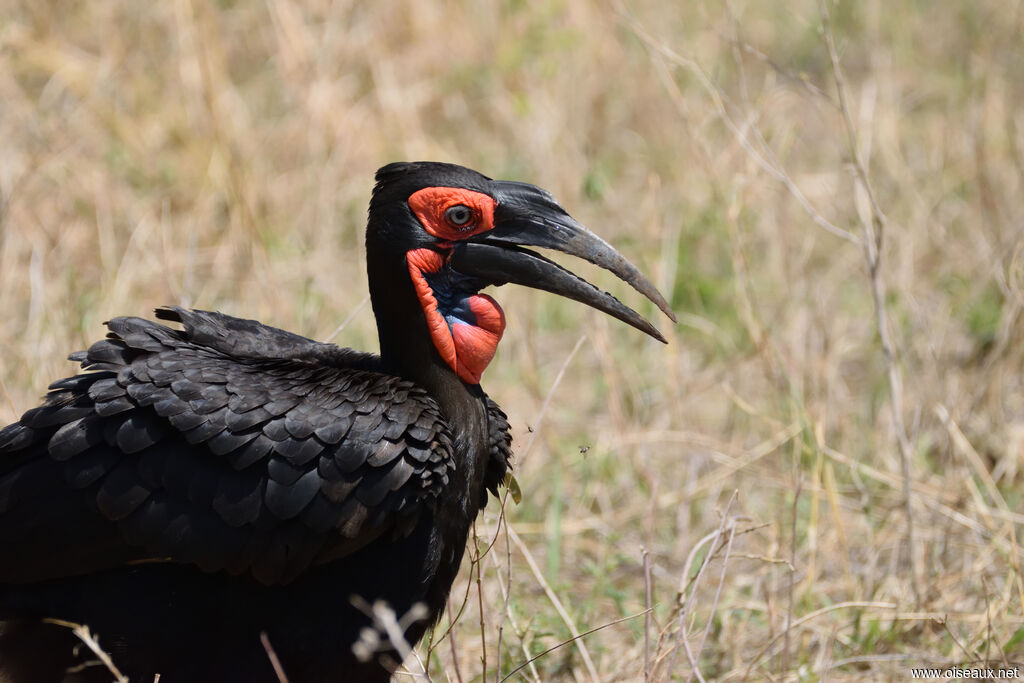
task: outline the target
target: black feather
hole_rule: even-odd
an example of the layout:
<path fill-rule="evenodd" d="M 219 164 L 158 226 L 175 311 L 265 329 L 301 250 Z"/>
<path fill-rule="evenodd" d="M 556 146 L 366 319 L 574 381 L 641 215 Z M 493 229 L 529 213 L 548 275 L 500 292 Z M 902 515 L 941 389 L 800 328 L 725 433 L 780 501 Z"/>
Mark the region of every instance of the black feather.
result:
<path fill-rule="evenodd" d="M 210 438 L 207 445 L 213 454 L 220 455 L 224 455 L 240 448 L 260 436 L 260 432 L 255 430 L 239 433 L 232 431 L 225 430 Z M 229 412 L 228 415 L 233 414 Z"/>
<path fill-rule="evenodd" d="M 130 364 L 136 353 L 132 350 L 122 341 L 106 339 L 95 343 L 87 350 L 87 359 L 92 363 L 105 363 L 113 365 L 122 366 Z"/>
<path fill-rule="evenodd" d="M 153 404 L 153 409 L 160 415 L 164 417 L 169 417 L 183 413 L 189 409 L 189 403 L 181 399 L 174 395 L 165 395 Z"/>
<path fill-rule="evenodd" d="M 206 420 L 184 433 L 185 438 L 189 444 L 195 445 L 211 440 L 224 432 L 224 427 L 222 422 L 208 415 Z"/>
<path fill-rule="evenodd" d="M 125 387 L 118 384 L 114 377 L 104 379 L 100 379 L 90 384 L 87 390 L 89 397 L 95 401 L 104 402 L 123 397 L 126 393 Z"/>
<path fill-rule="evenodd" d="M 186 432 L 208 422 L 209 420 L 208 416 L 196 413 L 190 410 L 184 412 L 169 416 L 169 420 L 172 426 L 179 431 Z"/>
<path fill-rule="evenodd" d="M 67 460 L 80 453 L 104 442 L 104 427 L 96 416 L 87 416 L 64 425 L 56 431 L 50 439 L 48 445 L 50 456 L 59 461 Z"/>
<path fill-rule="evenodd" d="M 284 426 L 288 433 L 293 437 L 300 440 L 305 439 L 312 435 L 316 429 L 316 425 L 309 419 L 302 420 L 294 414 L 299 411 L 294 410 L 285 417 Z"/>
<path fill-rule="evenodd" d="M 297 440 L 290 437 L 278 442 L 274 446 L 274 451 L 283 456 L 293 463 L 300 466 L 305 465 L 311 461 L 324 450 L 324 445 L 315 439 L 311 438 L 303 440 Z"/>
<path fill-rule="evenodd" d="M 226 459 L 235 470 L 242 470 L 267 457 L 274 448 L 275 442 L 260 433 L 257 437 L 242 448 L 231 452 L 226 455 Z"/>
<path fill-rule="evenodd" d="M 35 432 L 32 428 L 26 426 L 20 423 L 14 423 L 0 430 L 0 451 L 9 452 L 13 452 L 22 449 L 34 442 Z"/>
<path fill-rule="evenodd" d="M 92 406 L 87 403 L 78 403 L 66 398 L 53 402 L 25 412 L 21 419 L 21 424 L 36 429 L 41 429 L 65 424 L 88 415 L 93 412 Z"/>
<path fill-rule="evenodd" d="M 128 516 L 149 496 L 150 491 L 142 485 L 134 464 L 125 459 L 104 477 L 96 498 L 97 505 L 101 513 L 110 520 L 119 520 Z"/>
<path fill-rule="evenodd" d="M 64 466 L 64 479 L 72 489 L 83 489 L 91 485 L 103 476 L 117 463 L 123 458 L 122 454 L 113 448 L 104 445 L 92 448 L 68 461 Z"/>
<path fill-rule="evenodd" d="M 257 468 L 253 467 L 241 472 L 221 476 L 218 488 L 212 502 L 213 507 L 227 525 L 235 527 L 254 522 L 259 514 L 262 503 L 265 482 Z"/>
<path fill-rule="evenodd" d="M 365 464 L 368 459 L 374 455 L 376 448 L 376 444 L 369 444 L 352 439 L 348 439 L 339 447 L 334 450 L 333 457 L 334 463 L 338 470 L 344 473 L 352 472 Z"/>
<path fill-rule="evenodd" d="M 276 454 L 267 461 L 267 472 L 270 479 L 286 486 L 289 486 L 310 470 L 308 468 L 294 464 L 287 459 Z"/>
<path fill-rule="evenodd" d="M 166 398 L 165 389 L 149 383 L 133 383 L 126 386 L 128 395 L 140 406 L 147 406 Z"/>
<path fill-rule="evenodd" d="M 228 411 L 225 417 L 225 424 L 232 432 L 240 432 L 270 420 L 272 416 L 265 410 L 261 407 L 256 407 L 239 414 L 228 401 Z"/>
<path fill-rule="evenodd" d="M 200 401 L 203 399 L 202 392 L 202 385 L 183 378 L 172 381 L 170 385 L 172 391 L 181 399 L 187 401 Z"/>
<path fill-rule="evenodd" d="M 348 433 L 353 424 L 351 420 L 344 417 L 340 417 L 332 420 L 326 425 L 318 428 L 314 431 L 316 437 L 326 444 L 333 445 L 339 443 Z"/>
<path fill-rule="evenodd" d="M 293 408 L 298 404 L 301 399 L 299 396 L 283 393 L 279 393 L 273 396 L 272 400 L 264 404 L 262 408 L 273 416 L 279 416 L 284 414 Z"/>
<path fill-rule="evenodd" d="M 377 442 L 376 450 L 366 461 L 370 466 L 378 467 L 389 463 L 405 450 L 405 444 L 401 442 L 392 442 L 384 440 Z M 369 440 L 373 443 L 373 438 Z"/>
<path fill-rule="evenodd" d="M 116 444 L 121 451 L 128 454 L 136 453 L 153 445 L 163 436 L 164 430 L 163 425 L 156 416 L 139 411 L 125 418 L 117 432 L 116 437 Z"/>
<path fill-rule="evenodd" d="M 320 481 L 316 470 L 311 470 L 290 484 L 275 481 L 272 477 L 266 481 L 265 501 L 269 510 L 280 519 L 286 520 L 295 517 L 309 504 L 320 489 Z"/>
<path fill-rule="evenodd" d="M 35 460 L 7 474 L 0 477 L 0 513 L 11 509 L 27 499 L 33 498 L 46 490 L 53 476 L 53 461 L 41 460 Z"/>
<path fill-rule="evenodd" d="M 96 403 L 94 409 L 96 414 L 107 417 L 119 414 L 131 410 L 137 406 L 128 396 L 120 396 L 109 400 Z"/>
<path fill-rule="evenodd" d="M 280 442 L 289 438 L 290 436 L 284 425 L 286 419 L 279 417 L 263 425 L 262 430 L 267 437 L 275 441 Z"/>

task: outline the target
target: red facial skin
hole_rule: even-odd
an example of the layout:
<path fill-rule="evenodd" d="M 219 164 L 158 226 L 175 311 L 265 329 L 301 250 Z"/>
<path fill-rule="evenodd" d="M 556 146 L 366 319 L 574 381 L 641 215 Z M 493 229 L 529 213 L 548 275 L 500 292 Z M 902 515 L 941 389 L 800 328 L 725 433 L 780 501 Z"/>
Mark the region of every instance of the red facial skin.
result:
<path fill-rule="evenodd" d="M 476 324 L 457 323 L 450 327 L 442 314 L 438 311 L 436 298 L 423 274 L 438 272 L 444 265 L 444 255 L 430 249 L 422 248 L 407 252 L 407 263 L 417 296 L 425 313 L 431 337 L 440 355 L 459 377 L 469 384 L 478 384 L 485 369 L 494 356 L 505 326 L 503 311 L 494 299 L 484 293 L 469 296 L 468 304 L 476 319 Z M 442 241 L 440 247 L 493 229 L 493 224 L 496 201 L 488 195 L 463 188 L 429 187 L 413 193 L 408 200 L 409 206 L 427 232 Z M 449 208 L 462 205 L 468 208 L 472 214 L 469 220 L 460 225 L 453 223 L 447 215 Z"/>
<path fill-rule="evenodd" d="M 476 318 L 476 325 L 464 324 L 456 324 L 450 329 L 456 350 L 456 372 L 466 383 L 479 384 L 483 372 L 493 358 L 505 327 L 505 317 L 502 309 L 492 297 L 486 294 L 475 294 L 469 298 L 469 305 Z"/>
<path fill-rule="evenodd" d="M 466 189 L 445 187 L 428 187 L 413 193 L 408 200 L 408 204 L 427 232 L 441 240 L 456 241 L 493 229 L 493 219 L 496 201 L 488 195 Z M 448 220 L 446 213 L 449 208 L 459 205 L 467 206 L 473 213 L 473 217 L 463 225 L 455 225 Z"/>
<path fill-rule="evenodd" d="M 476 318 L 476 324 L 457 323 L 450 327 L 438 308 L 437 300 L 423 273 L 437 273 L 444 265 L 444 255 L 428 248 L 410 250 L 407 254 L 407 263 L 417 296 L 425 314 L 431 338 L 440 355 L 462 380 L 470 384 L 479 384 L 483 372 L 493 358 L 505 327 L 504 312 L 493 298 L 485 294 L 471 295 L 468 300 L 469 307 Z"/>

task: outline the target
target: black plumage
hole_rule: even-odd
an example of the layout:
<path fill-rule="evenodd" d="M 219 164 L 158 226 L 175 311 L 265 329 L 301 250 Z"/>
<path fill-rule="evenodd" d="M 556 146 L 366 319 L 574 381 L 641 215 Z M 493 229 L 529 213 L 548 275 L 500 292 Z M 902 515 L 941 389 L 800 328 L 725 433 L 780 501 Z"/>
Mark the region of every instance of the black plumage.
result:
<path fill-rule="evenodd" d="M 410 195 L 424 188 L 461 188 L 491 199 L 496 218 L 485 235 L 547 247 L 546 238 L 528 239 L 512 217 L 499 220 L 503 204 L 518 208 L 522 221 L 544 216 L 597 242 L 588 247 L 552 245 L 612 269 L 667 310 L 662 299 L 631 265 L 569 218 L 544 192 L 520 183 L 501 184 L 455 165 L 392 164 L 379 172 L 367 229 L 368 270 L 382 353 L 377 356 L 325 344 L 255 322 L 208 311 L 162 308 L 155 315 L 182 328 L 130 316 L 110 320 L 107 338 L 72 356 L 83 372 L 52 384 L 43 403 L 0 432 L 0 677 L 16 681 L 109 681 L 103 667 L 81 665 L 88 657 L 63 627 L 39 622 L 47 617 L 90 625 L 117 665 L 134 680 L 189 681 L 277 681 L 259 636 L 265 633 L 292 682 L 386 680 L 397 662 L 387 648 L 367 662 L 358 662 L 351 647 L 368 621 L 351 600 L 386 601 L 400 614 L 423 602 L 430 616 L 407 629 L 406 638 L 414 644 L 440 613 L 461 560 L 472 519 L 503 481 L 512 457 L 508 421 L 498 406 L 442 356 L 405 258 L 419 248 L 453 256 L 460 246 L 438 238 L 411 208 Z M 648 322 L 580 279 L 569 294 L 657 336 Z M 510 265 L 564 270 L 519 247 L 509 251 Z M 472 272 L 458 278 L 482 286 L 519 280 Z M 521 211 L 529 187 L 541 211 Z"/>
<path fill-rule="evenodd" d="M 296 585 L 295 577 L 320 565 L 320 557 L 336 557 L 382 536 L 391 541 L 395 514 L 413 526 L 446 484 L 454 465 L 450 431 L 435 400 L 414 383 L 379 371 L 379 359 L 288 335 L 287 344 L 301 339 L 300 353 L 268 356 L 258 347 L 248 347 L 249 357 L 232 356 L 231 328 L 244 322 L 215 313 L 162 308 L 157 316 L 185 324 L 181 332 L 150 321 L 118 318 L 109 322 L 110 338 L 91 347 L 81 362 L 88 373 L 55 384 L 44 404 L 1 432 L 0 533 L 7 561 L 0 563 L 0 580 L 8 584 L 5 602 L 47 600 L 49 586 L 37 582 L 79 575 L 84 590 L 96 572 L 130 583 L 151 584 L 124 563 L 165 557 L 197 564 L 205 571 L 235 574 L 248 593 L 261 586 Z M 36 522 L 16 513 L 45 506 L 94 517 L 107 523 L 90 527 L 99 537 L 84 537 L 69 514 L 62 533 L 47 515 Z M 162 673 L 162 680 L 175 680 L 176 669 L 191 670 L 192 664 L 163 660 L 157 651 L 123 661 L 128 671 Z M 131 636 L 101 625 L 87 609 L 71 605 L 61 618 L 91 622 L 105 643 L 113 634 L 130 643 Z M 272 627 L 230 595 L 218 604 L 237 608 L 253 621 L 253 637 Z M 247 332 L 276 341 L 281 331 L 244 321 Z M 89 548 L 125 542 L 117 555 L 93 555 Z M 267 399 L 262 405 L 245 404 L 250 386 Z M 22 453 L 41 465 L 7 467 Z M 180 607 L 170 604 L 146 617 L 158 620 Z M 18 560 L 32 555 L 31 572 L 22 572 Z M 280 639 L 285 662 L 294 656 Z M 414 573 L 404 579 L 412 585 L 423 580 Z M 68 501 L 68 488 L 82 493 Z M 323 391 L 305 390 L 314 381 Z M 46 469 L 47 460 L 64 466 Z M 200 680 L 188 673 L 179 680 Z"/>

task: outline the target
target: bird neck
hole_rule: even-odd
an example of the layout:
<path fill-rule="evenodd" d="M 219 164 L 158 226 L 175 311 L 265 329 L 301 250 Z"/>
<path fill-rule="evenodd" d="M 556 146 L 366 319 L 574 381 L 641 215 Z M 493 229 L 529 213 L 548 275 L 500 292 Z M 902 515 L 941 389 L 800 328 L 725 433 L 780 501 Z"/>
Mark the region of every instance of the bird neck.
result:
<path fill-rule="evenodd" d="M 489 430 L 486 397 L 479 384 L 465 383 L 441 356 L 430 335 L 427 321 L 403 260 L 391 257 L 391 263 L 368 250 L 368 271 L 372 305 L 377 322 L 382 371 L 413 381 L 424 389 L 438 404 L 452 432 L 457 467 L 439 505 L 445 510 L 439 517 L 447 520 L 443 532 L 455 554 L 449 559 L 456 570 L 469 526 L 484 499 L 484 464 L 489 446 Z"/>
<path fill-rule="evenodd" d="M 466 399 L 483 395 L 478 385 L 465 383 L 441 356 L 432 339 L 426 318 L 410 278 L 403 255 L 373 253 L 368 249 L 368 275 L 372 306 L 377 323 L 381 362 L 385 371 L 415 382 L 427 390 L 442 403 L 452 398 Z"/>

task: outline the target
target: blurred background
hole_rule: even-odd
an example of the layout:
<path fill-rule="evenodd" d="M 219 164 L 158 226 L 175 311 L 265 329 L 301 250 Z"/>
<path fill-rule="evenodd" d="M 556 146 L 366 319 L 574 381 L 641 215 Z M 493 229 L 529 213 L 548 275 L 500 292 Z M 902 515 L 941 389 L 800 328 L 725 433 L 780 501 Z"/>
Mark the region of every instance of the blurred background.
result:
<path fill-rule="evenodd" d="M 49 382 L 75 371 L 65 357 L 103 335 L 102 321 L 171 303 L 220 310 L 354 348 L 377 350 L 364 269 L 363 229 L 374 170 L 392 160 L 429 159 L 462 163 L 494 177 L 529 181 L 551 190 L 568 210 L 634 261 L 668 295 L 680 323 L 660 325 L 671 343 L 664 347 L 614 320 L 543 293 L 509 287 L 493 292 L 509 316 L 506 336 L 482 384 L 512 418 L 522 502 L 487 508 L 433 643 L 417 650 L 433 681 L 500 680 L 529 659 L 509 680 L 906 680 L 916 666 L 1007 665 L 1024 660 L 1024 584 L 1019 570 L 1024 480 L 1024 67 L 1022 2 L 712 2 L 509 0 L 419 2 L 171 0 L 162 3 L 0 0 L 0 421 L 6 424 L 35 403 Z M 573 264 L 573 268 L 653 318 L 656 310 L 611 276 Z"/>

